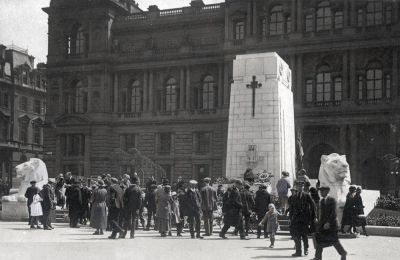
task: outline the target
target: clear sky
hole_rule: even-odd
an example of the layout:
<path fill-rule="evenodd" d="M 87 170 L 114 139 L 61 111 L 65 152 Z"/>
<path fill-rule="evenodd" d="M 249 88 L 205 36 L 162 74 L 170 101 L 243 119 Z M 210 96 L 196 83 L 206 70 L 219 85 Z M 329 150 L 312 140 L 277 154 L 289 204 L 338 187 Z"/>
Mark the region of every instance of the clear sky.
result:
<path fill-rule="evenodd" d="M 49 6 L 50 0 L 0 0 L 0 43 L 4 45 L 11 45 L 12 43 L 20 47 L 28 49 L 30 55 L 32 55 L 36 57 L 35 63 L 46 62 L 47 48 L 47 34 L 48 30 L 47 23 L 47 14 L 42 11 L 41 8 Z M 146 10 L 149 5 L 158 5 L 160 9 L 166 9 L 187 6 L 190 4 L 191 0 L 138 0 L 136 1 L 141 9 Z M 207 4 L 223 2 L 225 0 L 202 0 Z"/>

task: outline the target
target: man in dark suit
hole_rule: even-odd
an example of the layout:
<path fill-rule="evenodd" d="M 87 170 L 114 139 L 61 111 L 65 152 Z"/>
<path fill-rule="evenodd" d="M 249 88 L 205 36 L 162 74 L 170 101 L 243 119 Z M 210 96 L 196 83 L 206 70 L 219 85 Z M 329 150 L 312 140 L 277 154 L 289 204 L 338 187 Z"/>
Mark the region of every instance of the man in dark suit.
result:
<path fill-rule="evenodd" d="M 256 193 L 255 198 L 255 213 L 257 214 L 257 218 L 259 222 L 263 219 L 268 209 L 268 205 L 272 202 L 271 197 L 267 190 L 266 191 L 267 188 L 265 184 L 260 184 L 259 189 Z M 260 238 L 261 234 L 261 226 L 257 226 L 257 238 Z M 266 231 L 266 225 L 263 226 L 264 237 L 267 239 L 268 235 Z"/>
<path fill-rule="evenodd" d="M 52 180 L 49 179 L 49 183 L 44 185 L 43 188 L 40 192 L 40 196 L 41 196 L 43 200 L 41 203 L 43 214 L 43 226 L 44 230 L 52 230 L 53 228 L 51 222 L 51 211 L 55 209 L 55 196 L 54 191 L 53 191 L 51 186 Z"/>
<path fill-rule="evenodd" d="M 189 227 L 191 235 L 191 238 L 195 238 L 194 234 L 196 229 L 196 237 L 201 239 L 204 237 L 200 235 L 200 224 L 201 206 L 202 204 L 201 197 L 200 193 L 196 187 L 197 187 L 197 181 L 193 180 L 189 181 L 190 187 L 186 192 L 185 197 L 185 213 L 188 217 Z"/>
<path fill-rule="evenodd" d="M 322 199 L 320 200 L 319 215 L 318 219 L 315 220 L 316 224 L 316 241 L 317 243 L 315 256 L 314 260 L 321 260 L 322 256 L 323 248 L 326 247 L 334 246 L 337 251 L 341 256 L 341 260 L 346 260 L 347 253 L 339 241 L 338 236 L 338 225 L 336 211 L 336 200 L 328 195 L 330 190 L 330 187 L 321 187 L 319 188 Z"/>
<path fill-rule="evenodd" d="M 147 225 L 145 230 L 150 230 L 152 217 L 155 225 L 156 223 L 156 215 L 155 217 L 156 209 L 156 199 L 155 201 L 156 196 L 155 193 L 157 189 L 157 185 L 154 183 L 152 184 L 151 184 L 146 192 L 145 198 L 144 205 L 147 209 L 147 217 L 148 215 L 147 221 Z"/>
<path fill-rule="evenodd" d="M 218 209 L 216 204 L 217 200 L 217 195 L 216 190 L 212 187 L 210 185 L 211 179 L 207 177 L 208 178 L 204 178 L 204 180 L 205 186 L 200 190 L 201 198 L 202 203 L 201 206 L 203 214 L 205 231 L 205 236 L 211 236 L 213 231 L 213 211 Z"/>
<path fill-rule="evenodd" d="M 29 218 L 28 225 L 31 225 L 31 214 L 30 205 L 31 205 L 33 201 L 33 196 L 38 193 L 36 191 L 39 189 L 36 186 L 36 181 L 32 181 L 30 182 L 31 186 L 32 187 L 28 187 L 25 193 L 25 198 L 27 198 L 27 203 Z"/>
<path fill-rule="evenodd" d="M 66 192 L 67 202 L 69 211 L 70 225 L 71 228 L 79 228 L 78 223 L 79 219 L 79 215 L 82 207 L 82 195 L 78 181 L 74 179 L 71 180 L 72 185 L 67 187 Z"/>
<path fill-rule="evenodd" d="M 246 183 L 240 191 L 241 198 L 242 202 L 242 215 L 243 213 L 244 222 L 245 236 L 248 236 L 248 234 L 250 227 L 250 220 L 251 212 L 253 211 L 255 204 L 254 198 L 252 193 L 250 190 L 250 185 Z"/>
<path fill-rule="evenodd" d="M 124 205 L 123 199 L 124 193 L 118 182 L 119 181 L 115 178 L 111 178 L 111 183 L 112 183 L 109 189 L 109 195 L 108 193 L 109 201 L 109 216 L 112 232 L 111 236 L 108 237 L 111 239 L 115 239 L 118 237 L 116 237 L 119 232 L 120 236 L 125 231 L 121 228 L 122 218 L 122 212 Z M 123 236 L 120 237 L 123 238 Z"/>
<path fill-rule="evenodd" d="M 124 233 L 119 238 L 125 238 L 129 228 L 130 230 L 130 238 L 134 238 L 135 231 L 136 227 L 136 220 L 142 205 L 141 190 L 138 184 L 138 180 L 136 176 L 131 179 L 130 186 L 125 190 L 124 195 L 125 217 L 125 229 Z"/>

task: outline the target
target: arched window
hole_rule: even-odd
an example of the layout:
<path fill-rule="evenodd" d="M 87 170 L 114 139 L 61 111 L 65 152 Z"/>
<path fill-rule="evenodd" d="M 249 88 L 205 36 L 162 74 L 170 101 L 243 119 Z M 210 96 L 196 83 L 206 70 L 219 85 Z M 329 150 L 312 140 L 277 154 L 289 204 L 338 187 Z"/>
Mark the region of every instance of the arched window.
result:
<path fill-rule="evenodd" d="M 75 42 L 76 46 L 75 48 L 76 50 L 76 54 L 80 54 L 84 53 L 85 40 L 83 28 L 81 26 L 77 29 L 76 34 L 76 38 Z"/>
<path fill-rule="evenodd" d="M 332 86 L 330 69 L 329 67 L 324 65 L 325 66 L 321 66 L 317 69 L 318 73 L 316 75 L 316 99 L 317 105 L 324 105 L 331 100 L 331 84 Z"/>
<path fill-rule="evenodd" d="M 170 112 L 175 111 L 177 108 L 177 82 L 175 78 L 171 78 L 167 80 L 165 88 L 165 111 Z"/>
<path fill-rule="evenodd" d="M 134 80 L 131 85 L 131 112 L 141 112 L 142 110 L 142 89 L 138 80 Z"/>
<path fill-rule="evenodd" d="M 316 25 L 316 29 L 317 31 L 330 30 L 331 28 L 332 18 L 330 5 L 328 1 L 324 1 L 320 3 L 319 2 L 317 9 Z"/>
<path fill-rule="evenodd" d="M 366 93 L 367 101 L 374 101 L 382 99 L 383 78 L 383 74 L 381 65 L 376 63 L 374 63 L 369 65 L 369 69 L 367 69 L 366 74 Z"/>
<path fill-rule="evenodd" d="M 369 0 L 366 7 L 366 22 L 367 26 L 381 25 L 382 24 L 383 16 L 383 5 L 381 0 Z"/>
<path fill-rule="evenodd" d="M 211 76 L 206 76 L 203 81 L 202 88 L 202 108 L 205 109 L 213 109 L 215 106 L 215 85 L 214 78 Z"/>
<path fill-rule="evenodd" d="M 281 5 L 277 5 L 279 6 L 276 6 L 271 9 L 270 16 L 269 31 L 270 35 L 280 35 L 284 33 L 284 21 L 283 10 Z"/>
<path fill-rule="evenodd" d="M 245 29 L 245 25 L 244 21 L 238 21 L 235 23 L 234 30 L 235 28 L 234 33 L 234 39 L 237 40 L 243 40 L 244 38 Z"/>
<path fill-rule="evenodd" d="M 74 80 L 76 81 L 73 81 L 68 91 L 64 93 L 64 112 L 67 113 L 86 113 L 88 109 L 88 93 L 87 86 L 83 85 L 82 81 Z"/>

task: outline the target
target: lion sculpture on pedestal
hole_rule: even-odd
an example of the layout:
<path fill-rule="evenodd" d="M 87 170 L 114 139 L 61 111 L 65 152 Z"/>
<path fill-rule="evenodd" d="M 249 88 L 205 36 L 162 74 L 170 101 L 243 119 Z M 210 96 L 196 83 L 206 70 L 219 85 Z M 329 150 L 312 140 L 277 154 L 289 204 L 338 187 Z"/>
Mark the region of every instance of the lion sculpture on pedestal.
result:
<path fill-rule="evenodd" d="M 12 195 L 3 197 L 4 201 L 26 201 L 25 194 L 26 190 L 30 185 L 30 181 L 36 181 L 36 186 L 41 190 L 44 185 L 48 183 L 48 175 L 47 168 L 45 164 L 41 159 L 35 158 L 31 158 L 30 160 L 24 163 L 20 164 L 15 167 L 17 175 L 17 179 L 18 177 L 21 181 L 17 193 Z"/>
<path fill-rule="evenodd" d="M 336 153 L 333 153 L 329 155 L 321 155 L 321 164 L 319 172 L 319 176 L 320 186 L 326 186 L 330 187 L 330 191 L 329 195 L 337 200 L 337 215 L 339 223 L 340 223 L 342 216 L 347 194 L 351 183 L 351 179 L 349 165 L 346 159 L 346 155 L 340 155 Z"/>

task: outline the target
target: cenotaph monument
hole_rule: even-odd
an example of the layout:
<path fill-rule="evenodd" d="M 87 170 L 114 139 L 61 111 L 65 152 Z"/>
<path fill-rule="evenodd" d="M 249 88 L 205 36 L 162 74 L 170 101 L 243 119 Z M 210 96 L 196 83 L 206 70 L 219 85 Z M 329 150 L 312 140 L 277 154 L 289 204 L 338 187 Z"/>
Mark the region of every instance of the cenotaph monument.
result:
<path fill-rule="evenodd" d="M 246 169 L 251 168 L 255 174 L 266 170 L 274 175 L 271 181 L 272 192 L 276 193 L 275 185 L 281 176 L 282 171 L 288 171 L 293 178 L 295 170 L 295 134 L 294 119 L 293 96 L 291 88 L 291 71 L 283 59 L 276 53 L 261 53 L 255 54 L 238 55 L 233 63 L 233 78 L 234 82 L 231 86 L 226 166 L 226 178 L 242 178 Z"/>

